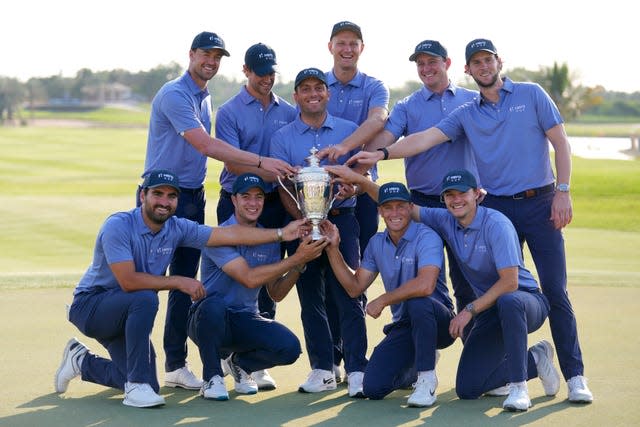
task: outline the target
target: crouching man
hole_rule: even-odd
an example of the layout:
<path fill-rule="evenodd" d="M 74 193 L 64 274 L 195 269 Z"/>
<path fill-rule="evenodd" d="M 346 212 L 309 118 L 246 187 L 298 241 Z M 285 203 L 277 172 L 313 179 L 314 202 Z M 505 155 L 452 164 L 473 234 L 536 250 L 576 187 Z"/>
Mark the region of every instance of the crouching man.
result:
<path fill-rule="evenodd" d="M 378 211 L 386 226 L 386 230 L 375 234 L 368 243 L 360 266 L 354 275 L 346 264 L 339 250 L 340 235 L 336 226 L 325 220 L 321 225 L 323 234 L 330 239 L 330 243 L 326 250 L 330 264 L 337 278 L 349 295 L 354 298 L 364 293 L 380 273 L 386 293 L 368 302 L 365 313 L 377 319 L 385 307 L 390 306 L 393 321 L 384 328 L 385 338 L 373 351 L 364 373 L 363 394 L 370 399 L 382 399 L 392 391 L 414 385 L 414 390 L 408 400 L 408 406 L 425 407 L 433 405 L 436 400 L 435 392 L 438 382 L 435 370 L 437 348 L 446 348 L 455 341 L 449 333 L 449 324 L 455 315 L 446 284 L 438 278 L 443 261 L 442 240 L 431 228 L 411 220 L 413 205 L 409 192 L 403 184 L 392 182 L 380 186 L 378 198 Z"/>
<path fill-rule="evenodd" d="M 207 295 L 203 300 L 194 302 L 189 313 L 188 332 L 190 337 L 198 346 L 203 365 L 203 377 L 205 381 L 200 393 L 205 399 L 228 400 L 229 396 L 223 379 L 224 373 L 220 358 L 230 354 L 224 362 L 234 379 L 236 392 L 242 394 L 256 394 L 259 388 L 251 373 L 280 365 L 294 364 L 301 353 L 300 342 L 293 332 L 283 325 L 260 314 L 258 308 L 258 298 L 260 290 L 264 285 L 273 301 L 279 302 L 287 295 L 305 269 L 307 262 L 320 256 L 327 244 L 326 240 L 313 241 L 307 236 L 293 255 L 281 260 L 279 242 L 271 242 L 256 246 L 232 245 L 205 249 L 202 254 L 202 277 Z M 266 186 L 262 178 L 255 174 L 247 173 L 237 177 L 233 185 L 231 199 L 234 206 L 234 214 L 220 226 L 224 229 L 238 224 L 258 230 L 262 227 L 257 222 L 262 212 L 265 200 Z"/>

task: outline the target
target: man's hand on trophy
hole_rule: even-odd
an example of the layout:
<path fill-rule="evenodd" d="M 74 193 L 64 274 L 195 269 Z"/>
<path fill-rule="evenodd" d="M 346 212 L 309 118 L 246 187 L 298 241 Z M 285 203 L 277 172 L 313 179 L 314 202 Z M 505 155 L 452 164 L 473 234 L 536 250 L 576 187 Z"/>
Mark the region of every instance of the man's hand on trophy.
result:
<path fill-rule="evenodd" d="M 358 186 L 353 184 L 343 184 L 338 184 L 338 190 L 335 196 L 337 200 L 343 200 L 358 195 Z"/>
<path fill-rule="evenodd" d="M 307 218 L 303 218 L 292 221 L 286 226 L 282 229 L 283 235 L 282 239 L 285 241 L 291 241 L 300 238 L 302 238 L 310 234 L 312 227 L 310 223 Z"/>
<path fill-rule="evenodd" d="M 328 239 L 329 246 L 334 247 L 338 247 L 340 243 L 340 237 L 338 229 L 336 225 L 325 219 L 320 222 L 319 227 L 322 234 L 324 236 Z"/>
<path fill-rule="evenodd" d="M 345 165 L 349 166 L 356 165 L 362 165 L 370 167 L 376 164 L 376 163 L 384 158 L 384 153 L 381 151 L 368 152 L 366 151 L 360 151 L 351 157 L 346 161 Z"/>
<path fill-rule="evenodd" d="M 322 253 L 325 247 L 330 243 L 328 239 L 323 235 L 321 239 L 313 241 L 310 236 L 306 236 L 301 240 L 300 244 L 297 249 L 295 254 L 300 257 L 300 261 L 303 265 L 314 259 L 319 257 Z"/>
<path fill-rule="evenodd" d="M 269 157 L 260 157 L 258 167 L 272 173 L 276 176 L 284 177 L 292 175 L 297 173 L 297 168 L 291 165 L 284 161 L 277 159 Z"/>
<path fill-rule="evenodd" d="M 333 145 L 324 148 L 319 151 L 316 155 L 319 159 L 327 158 L 330 162 L 335 163 L 339 162 L 339 158 L 345 155 L 349 152 L 349 149 L 345 147 L 341 144 Z"/>
<path fill-rule="evenodd" d="M 326 171 L 333 175 L 333 181 L 342 184 L 361 184 L 367 180 L 365 176 L 357 172 L 346 166 L 342 165 L 325 165 L 324 167 Z"/>

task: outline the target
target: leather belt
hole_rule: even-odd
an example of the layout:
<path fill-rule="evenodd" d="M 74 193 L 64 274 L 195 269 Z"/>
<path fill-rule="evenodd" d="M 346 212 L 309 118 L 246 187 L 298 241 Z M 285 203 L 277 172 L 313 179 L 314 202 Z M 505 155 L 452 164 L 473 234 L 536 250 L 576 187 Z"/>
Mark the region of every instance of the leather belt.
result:
<path fill-rule="evenodd" d="M 499 198 L 505 198 L 512 199 L 516 200 L 527 199 L 548 193 L 553 192 L 556 184 L 552 183 L 545 186 L 540 187 L 526 190 L 509 196 L 500 196 L 489 194 L 491 196 Z"/>
<path fill-rule="evenodd" d="M 188 188 L 180 187 L 180 192 L 184 194 L 193 194 L 191 195 L 202 193 L 200 192 L 204 191 L 204 187 L 202 186 L 198 188 Z"/>
<path fill-rule="evenodd" d="M 346 214 L 352 214 L 356 211 L 354 207 L 346 207 L 344 208 L 338 208 L 330 209 L 328 213 L 329 216 L 336 216 Z"/>

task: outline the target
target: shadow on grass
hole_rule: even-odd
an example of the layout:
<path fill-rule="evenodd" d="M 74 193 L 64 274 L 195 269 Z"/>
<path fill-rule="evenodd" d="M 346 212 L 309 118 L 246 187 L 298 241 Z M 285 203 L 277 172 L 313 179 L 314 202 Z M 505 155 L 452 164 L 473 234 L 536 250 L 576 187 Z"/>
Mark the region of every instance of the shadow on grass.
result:
<path fill-rule="evenodd" d="M 162 387 L 161 392 L 167 402 L 164 407 L 148 409 L 132 408 L 122 405 L 123 394 L 115 390 L 107 390 L 80 398 L 71 398 L 53 393 L 43 395 L 21 405 L 17 409 L 20 414 L 0 418 L 0 424 L 14 426 L 67 426 L 190 425 L 194 424 L 242 426 L 258 425 L 263 426 L 342 426 L 346 424 L 376 426 L 413 425 L 425 423 L 432 425 L 518 425 L 542 422 L 546 416 L 571 406 L 565 401 L 551 404 L 544 404 L 555 399 L 550 397 L 533 397 L 533 407 L 526 413 L 508 413 L 501 410 L 502 398 L 483 398 L 471 401 L 462 401 L 457 398 L 453 389 L 440 393 L 436 404 L 430 408 L 410 408 L 405 405 L 410 391 L 406 390 L 396 391 L 383 400 L 349 399 L 345 386 L 341 386 L 336 391 L 313 394 L 271 391 L 248 396 L 230 392 L 230 400 L 225 402 L 210 401 L 200 398 L 196 392 Z"/>

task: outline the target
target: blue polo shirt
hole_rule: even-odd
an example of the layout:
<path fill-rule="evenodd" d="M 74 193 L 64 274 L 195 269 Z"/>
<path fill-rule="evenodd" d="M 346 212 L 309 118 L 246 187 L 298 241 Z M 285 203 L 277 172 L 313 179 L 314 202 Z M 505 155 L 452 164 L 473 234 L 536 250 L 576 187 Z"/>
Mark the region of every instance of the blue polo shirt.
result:
<path fill-rule="evenodd" d="M 302 121 L 298 115 L 294 121 L 284 126 L 274 133 L 271 141 L 270 156 L 287 162 L 291 165 L 304 167 L 308 166 L 306 159 L 310 154 L 310 149 L 314 147 L 319 150 L 325 147 L 337 144 L 354 132 L 358 125 L 353 122 L 327 114 L 325 121 L 320 128 L 316 129 L 311 127 Z M 341 201 L 334 202 L 333 207 L 355 207 L 356 201 L 355 196 Z M 353 155 L 360 150 L 356 149 L 339 158 L 337 164 L 343 164 Z M 329 164 L 327 157 L 321 160 L 320 165 Z"/>
<path fill-rule="evenodd" d="M 207 134 L 211 134 L 211 99 L 208 89 L 200 89 L 186 71 L 182 76 L 163 85 L 152 101 L 144 172 L 142 176 L 146 176 L 150 170 L 161 169 L 170 170 L 177 174 L 182 187 L 189 188 L 199 188 L 204 184 L 206 173 L 207 157 L 198 151 L 181 136 L 186 131 L 197 128 L 203 128 Z"/>
<path fill-rule="evenodd" d="M 478 96 L 478 92 L 450 84 L 441 95 L 433 92 L 424 86 L 419 90 L 397 102 L 390 114 L 385 129 L 397 139 L 432 127 L 456 108 L 465 103 L 473 100 Z M 449 141 L 410 157 L 404 158 L 406 179 L 409 189 L 428 195 L 440 195 L 442 178 L 450 171 L 457 169 L 467 169 L 478 178 L 477 167 L 471 146 L 467 142 L 466 137 L 463 133 L 459 141 Z M 428 164 L 428 172 L 424 169 Z"/>
<path fill-rule="evenodd" d="M 342 84 L 336 77 L 333 70 L 326 73 L 330 97 L 327 109 L 330 114 L 354 122 L 359 126 L 367 119 L 369 111 L 373 108 L 380 107 L 388 109 L 390 94 L 388 87 L 381 81 L 358 70 L 353 79 L 345 84 Z M 374 166 L 371 170 L 372 179 L 377 181 L 377 167 Z"/>
<path fill-rule="evenodd" d="M 136 272 L 164 276 L 177 247 L 188 247 L 200 249 L 206 246 L 213 228 L 186 219 L 173 216 L 166 221 L 161 230 L 154 234 L 143 221 L 141 208 L 137 208 L 130 211 L 116 213 L 107 218 L 99 232 L 95 244 L 92 263 L 81 279 L 75 290 L 74 295 L 90 290 L 96 287 L 107 289 L 119 288 L 120 286 L 108 265 L 121 262 L 134 261 Z"/>
<path fill-rule="evenodd" d="M 215 126 L 216 137 L 239 149 L 264 156 L 269 156 L 269 144 L 273 133 L 282 126 L 294 120 L 296 116 L 296 108 L 285 100 L 272 93 L 270 104 L 266 108 L 246 90 L 246 86 L 243 86 L 239 93 L 223 104 L 217 111 Z M 220 181 L 221 187 L 230 193 L 236 177 L 225 166 L 220 175 Z M 267 192 L 273 191 L 275 185 L 267 183 Z"/>
<path fill-rule="evenodd" d="M 221 269 L 228 263 L 239 257 L 243 257 L 251 268 L 262 265 L 275 263 L 280 261 L 280 244 L 276 242 L 252 246 L 229 246 L 207 247 L 202 251 L 201 272 L 202 281 L 206 289 L 207 296 L 216 296 L 224 301 L 227 309 L 236 312 L 243 312 L 258 313 L 258 295 L 261 288 L 249 289 L 233 279 Z M 222 227 L 237 224 L 237 220 L 234 214 L 220 226 Z"/>
<path fill-rule="evenodd" d="M 364 252 L 360 267 L 371 272 L 380 274 L 386 291 L 390 292 L 416 277 L 419 269 L 428 266 L 435 266 L 442 269 L 443 261 L 442 240 L 432 229 L 422 224 L 411 221 L 405 233 L 396 246 L 391 239 L 387 230 L 375 234 L 370 240 Z M 435 289 L 432 296 L 453 311 L 453 305 L 449 295 L 446 283 L 442 281 L 439 274 Z M 391 305 L 392 321 L 399 321 L 405 313 L 405 302 Z"/>
<path fill-rule="evenodd" d="M 545 132 L 563 121 L 558 109 L 550 97 L 538 84 L 521 82 L 516 83 L 504 77 L 504 84 L 500 91 L 500 100 L 496 105 L 479 97 L 475 102 L 464 104 L 436 125 L 443 133 L 454 141 L 466 135 L 473 148 L 482 184 L 489 193 L 495 195 L 512 195 L 525 190 L 551 184 L 555 180 L 550 160 L 549 145 Z"/>
<path fill-rule="evenodd" d="M 510 220 L 499 211 L 479 206 L 476 215 L 469 227 L 462 227 L 458 222 L 446 209 L 438 208 L 420 208 L 420 221 L 434 229 L 448 244 L 451 248 L 463 274 L 478 297 L 482 295 L 498 281 L 499 277 L 498 270 L 518 266 L 518 288 L 523 289 L 537 289 L 538 285 L 531 273 L 524 266 L 524 262 L 517 234 Z"/>

